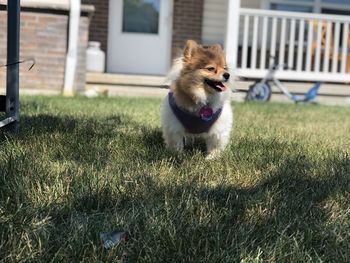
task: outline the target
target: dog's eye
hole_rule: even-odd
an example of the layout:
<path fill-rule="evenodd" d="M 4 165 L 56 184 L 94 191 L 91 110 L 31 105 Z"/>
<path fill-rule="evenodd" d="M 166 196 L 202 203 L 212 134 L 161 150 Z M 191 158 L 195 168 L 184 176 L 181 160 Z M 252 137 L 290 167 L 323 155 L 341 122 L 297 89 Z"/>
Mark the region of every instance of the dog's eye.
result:
<path fill-rule="evenodd" d="M 214 71 L 215 71 L 215 67 L 207 67 L 206 69 L 211 72 Z"/>

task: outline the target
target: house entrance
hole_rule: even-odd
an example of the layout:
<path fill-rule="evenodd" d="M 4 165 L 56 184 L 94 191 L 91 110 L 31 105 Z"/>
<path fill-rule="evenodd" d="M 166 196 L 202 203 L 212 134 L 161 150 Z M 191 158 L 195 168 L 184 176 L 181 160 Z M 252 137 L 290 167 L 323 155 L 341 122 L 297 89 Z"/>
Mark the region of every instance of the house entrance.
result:
<path fill-rule="evenodd" d="M 115 73 L 145 74 L 160 75 L 165 74 L 170 69 L 171 57 L 172 13 L 173 1 L 165 0 L 110 0 L 109 13 L 108 50 L 107 65 L 107 71 Z"/>

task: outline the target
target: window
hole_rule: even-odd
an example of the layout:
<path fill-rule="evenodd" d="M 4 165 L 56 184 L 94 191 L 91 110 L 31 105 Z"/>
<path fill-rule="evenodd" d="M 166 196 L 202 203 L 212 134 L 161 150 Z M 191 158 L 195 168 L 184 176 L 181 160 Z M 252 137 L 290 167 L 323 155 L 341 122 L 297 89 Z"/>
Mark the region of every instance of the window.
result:
<path fill-rule="evenodd" d="M 266 7 L 272 10 L 290 11 L 299 12 L 308 12 L 338 15 L 343 15 L 350 16 L 350 0 L 266 0 Z M 339 43 L 342 43 L 343 33 L 343 26 L 341 26 L 340 31 L 339 39 Z M 297 25 L 295 37 L 297 39 L 299 27 Z M 305 30 L 305 34 L 304 39 L 307 39 L 307 30 Z M 332 28 L 333 33 L 335 28 Z"/>
<path fill-rule="evenodd" d="M 349 16 L 350 14 L 350 10 L 344 10 L 329 8 L 322 8 L 321 13 L 328 14 L 344 15 Z"/>
<path fill-rule="evenodd" d="M 320 2 L 324 3 L 337 4 L 347 5 L 350 5 L 350 0 L 323 0 Z"/>
<path fill-rule="evenodd" d="M 313 12 L 313 8 L 310 6 L 302 6 L 294 4 L 293 5 L 289 4 L 277 3 L 272 3 L 270 7 L 271 10 L 289 11 L 302 12 Z"/>
<path fill-rule="evenodd" d="M 160 0 L 123 0 L 123 15 L 122 32 L 135 33 L 139 33 L 158 34 L 159 26 L 159 20 Z"/>
<path fill-rule="evenodd" d="M 265 6 L 269 9 L 276 10 L 287 11 L 304 12 L 325 13 L 329 14 L 333 14 L 350 15 L 350 0 L 265 0 L 266 2 Z"/>
<path fill-rule="evenodd" d="M 321 13 L 329 14 L 344 15 L 350 15 L 350 0 L 322 0 L 321 3 Z"/>
<path fill-rule="evenodd" d="M 313 12 L 314 4 L 314 0 L 265 0 L 268 2 L 267 7 L 268 9 L 284 11 L 304 12 Z"/>

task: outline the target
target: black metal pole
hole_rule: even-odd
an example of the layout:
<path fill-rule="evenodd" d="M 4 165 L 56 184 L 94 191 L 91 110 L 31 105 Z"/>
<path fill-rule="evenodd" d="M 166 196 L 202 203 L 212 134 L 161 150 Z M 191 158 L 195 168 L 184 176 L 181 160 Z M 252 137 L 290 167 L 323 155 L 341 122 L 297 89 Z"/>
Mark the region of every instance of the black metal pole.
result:
<path fill-rule="evenodd" d="M 19 61 L 20 34 L 20 0 L 7 0 L 7 12 L 8 16 L 7 23 L 7 64 L 11 64 L 7 68 L 7 74 L 6 97 L 6 117 L 11 117 L 15 119 L 15 121 L 8 125 L 8 130 L 17 133 L 19 130 L 19 63 L 14 63 Z"/>

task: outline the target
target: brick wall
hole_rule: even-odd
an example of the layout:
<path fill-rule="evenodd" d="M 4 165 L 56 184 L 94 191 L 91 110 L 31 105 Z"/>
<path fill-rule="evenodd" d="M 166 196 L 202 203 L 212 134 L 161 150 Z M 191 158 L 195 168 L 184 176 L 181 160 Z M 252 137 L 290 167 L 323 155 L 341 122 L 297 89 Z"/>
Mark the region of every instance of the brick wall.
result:
<path fill-rule="evenodd" d="M 95 7 L 95 11 L 91 21 L 90 27 L 89 38 L 90 41 L 96 41 L 101 42 L 101 49 L 107 53 L 108 30 L 109 0 L 82 0 L 82 3 L 92 5 Z"/>
<path fill-rule="evenodd" d="M 192 39 L 201 42 L 202 28 L 203 6 L 203 0 L 174 0 L 173 15 L 172 50 L 172 57 L 175 57 L 181 54 L 181 50 L 184 46 L 187 39 Z"/>
<path fill-rule="evenodd" d="M 68 11 L 59 11 L 41 10 L 37 12 L 33 8 L 29 9 L 22 8 L 21 17 L 20 54 L 21 59 L 30 58 L 34 58 L 36 63 L 32 70 L 28 71 L 30 63 L 20 64 L 20 89 L 40 89 L 61 91 L 63 87 L 64 81 L 65 60 L 67 51 L 68 23 Z M 75 89 L 79 90 L 83 90 L 85 86 L 85 51 L 88 39 L 88 33 L 89 19 L 86 15 L 81 17 L 80 24 L 80 29 L 77 72 L 75 82 Z M 0 14 L 0 64 L 6 64 L 6 43 L 7 21 L 7 12 L 1 9 Z M 5 87 L 6 72 L 6 68 L 0 68 L 0 86 Z"/>

